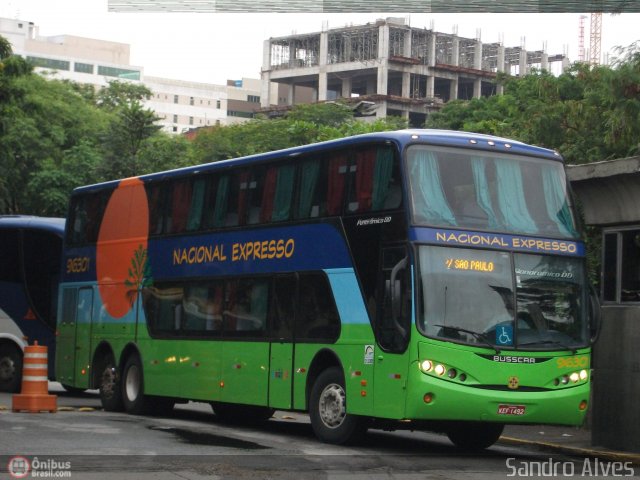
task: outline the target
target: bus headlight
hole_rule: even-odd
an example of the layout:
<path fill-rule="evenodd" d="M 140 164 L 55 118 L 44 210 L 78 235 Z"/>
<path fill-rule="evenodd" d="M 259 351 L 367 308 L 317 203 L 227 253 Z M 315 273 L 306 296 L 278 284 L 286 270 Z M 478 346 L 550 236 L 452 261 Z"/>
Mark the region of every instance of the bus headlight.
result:
<path fill-rule="evenodd" d="M 433 368 L 433 363 L 429 360 L 424 360 L 420 365 L 421 370 L 424 372 L 430 372 Z"/>
<path fill-rule="evenodd" d="M 586 370 L 582 370 L 579 372 L 579 376 L 580 380 L 586 380 L 588 377 L 588 372 Z"/>
<path fill-rule="evenodd" d="M 444 375 L 446 368 L 441 364 L 437 364 L 434 368 L 435 373 L 440 376 Z"/>

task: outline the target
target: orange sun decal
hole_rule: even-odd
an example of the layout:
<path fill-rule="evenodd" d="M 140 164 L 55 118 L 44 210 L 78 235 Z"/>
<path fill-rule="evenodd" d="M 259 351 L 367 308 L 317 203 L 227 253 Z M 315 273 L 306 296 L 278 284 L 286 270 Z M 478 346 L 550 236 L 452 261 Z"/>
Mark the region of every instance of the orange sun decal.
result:
<path fill-rule="evenodd" d="M 143 182 L 137 178 L 129 178 L 122 181 L 112 194 L 105 210 L 98 237 L 96 260 L 96 268 L 99 291 L 105 309 L 113 318 L 121 318 L 129 312 L 137 296 L 137 289 L 146 273 L 147 263 L 148 226 L 149 216 L 147 198 Z"/>

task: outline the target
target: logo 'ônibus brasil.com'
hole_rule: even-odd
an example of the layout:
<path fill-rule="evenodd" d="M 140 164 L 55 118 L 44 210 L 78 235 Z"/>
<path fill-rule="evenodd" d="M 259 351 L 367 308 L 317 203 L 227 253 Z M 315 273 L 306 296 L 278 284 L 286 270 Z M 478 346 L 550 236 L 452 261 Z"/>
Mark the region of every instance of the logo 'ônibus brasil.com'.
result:
<path fill-rule="evenodd" d="M 21 479 L 27 477 L 30 471 L 31 467 L 29 460 L 26 458 L 21 456 L 17 456 L 12 458 L 8 461 L 7 469 L 12 478 L 16 478 Z"/>

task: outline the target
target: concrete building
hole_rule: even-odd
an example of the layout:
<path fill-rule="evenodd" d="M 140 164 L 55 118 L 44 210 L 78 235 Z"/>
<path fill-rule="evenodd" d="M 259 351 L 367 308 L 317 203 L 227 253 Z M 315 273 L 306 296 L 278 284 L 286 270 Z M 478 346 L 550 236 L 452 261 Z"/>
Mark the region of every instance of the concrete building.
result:
<path fill-rule="evenodd" d="M 600 289 L 602 324 L 601 334 L 595 345 L 593 358 L 592 443 L 604 447 L 636 452 L 640 452 L 640 410 L 637 403 L 640 396 L 640 293 L 640 188 L 640 157 L 627 158 L 568 167 L 568 175 L 573 189 L 581 203 L 586 224 L 597 227 L 602 231 L 602 263 Z"/>
<path fill-rule="evenodd" d="M 478 39 L 470 39 L 426 29 L 410 27 L 403 18 L 389 18 L 361 26 L 354 26 L 268 39 L 264 42 L 262 74 L 262 107 L 267 111 L 274 102 L 267 91 L 272 81 L 290 86 L 288 105 L 294 105 L 295 90 L 300 87 L 312 88 L 315 93 L 314 100 L 320 102 L 340 98 L 355 102 L 367 102 L 375 116 L 399 115 L 408 119 L 411 126 L 421 126 L 429 113 L 439 108 L 443 103 L 453 99 L 468 99 L 502 93 L 494 82 L 497 71 L 523 75 L 533 67 L 549 69 L 551 62 L 562 62 L 564 67 L 568 62 L 564 55 L 549 56 L 545 51 L 528 52 L 522 47 L 506 47 L 498 43 L 484 44 Z"/>
<path fill-rule="evenodd" d="M 258 79 L 244 79 L 237 81 L 230 81 L 225 85 L 219 85 L 145 76 L 143 68 L 130 65 L 130 46 L 122 43 L 65 35 L 44 37 L 38 34 L 38 27 L 31 22 L 19 20 L 0 18 L 0 35 L 8 39 L 15 54 L 22 56 L 34 64 L 37 71 L 62 79 L 93 85 L 97 88 L 107 86 L 109 81 L 117 80 L 145 84 L 154 94 L 144 105 L 158 115 L 163 130 L 169 133 L 181 133 L 200 127 L 232 124 L 252 118 L 256 110 L 260 109 L 262 82 Z M 270 98 L 287 98 L 287 94 L 278 93 L 279 85 L 274 84 L 268 89 Z"/>

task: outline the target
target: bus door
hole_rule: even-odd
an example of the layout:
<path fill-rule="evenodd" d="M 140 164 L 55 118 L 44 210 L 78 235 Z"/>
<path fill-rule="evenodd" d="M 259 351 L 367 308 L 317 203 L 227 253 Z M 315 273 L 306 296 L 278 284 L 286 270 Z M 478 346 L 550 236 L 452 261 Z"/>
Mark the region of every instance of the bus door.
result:
<path fill-rule="evenodd" d="M 63 292 L 63 297 L 62 313 L 58 327 L 58 336 L 56 356 L 56 380 L 65 385 L 83 388 L 89 388 L 89 376 L 88 367 L 90 363 L 90 346 L 89 342 L 93 307 L 93 290 L 90 286 L 85 288 L 66 288 Z M 86 339 L 86 341 L 76 341 L 79 339 Z"/>
<path fill-rule="evenodd" d="M 296 289 L 296 275 L 283 275 L 275 277 L 273 281 L 269 318 L 270 325 L 269 334 L 271 339 L 270 348 L 269 387 L 269 406 L 273 408 L 288 409 L 292 408 L 293 384 L 293 369 L 294 345 L 293 341 Z"/>
<path fill-rule="evenodd" d="M 380 307 L 376 325 L 376 336 L 379 346 L 376 350 L 374 373 L 374 408 L 377 415 L 389 418 L 400 418 L 404 417 L 405 401 L 398 401 L 405 396 L 408 371 L 408 342 L 411 324 L 411 279 L 409 258 L 405 246 L 382 248 L 382 264 L 377 303 Z"/>

